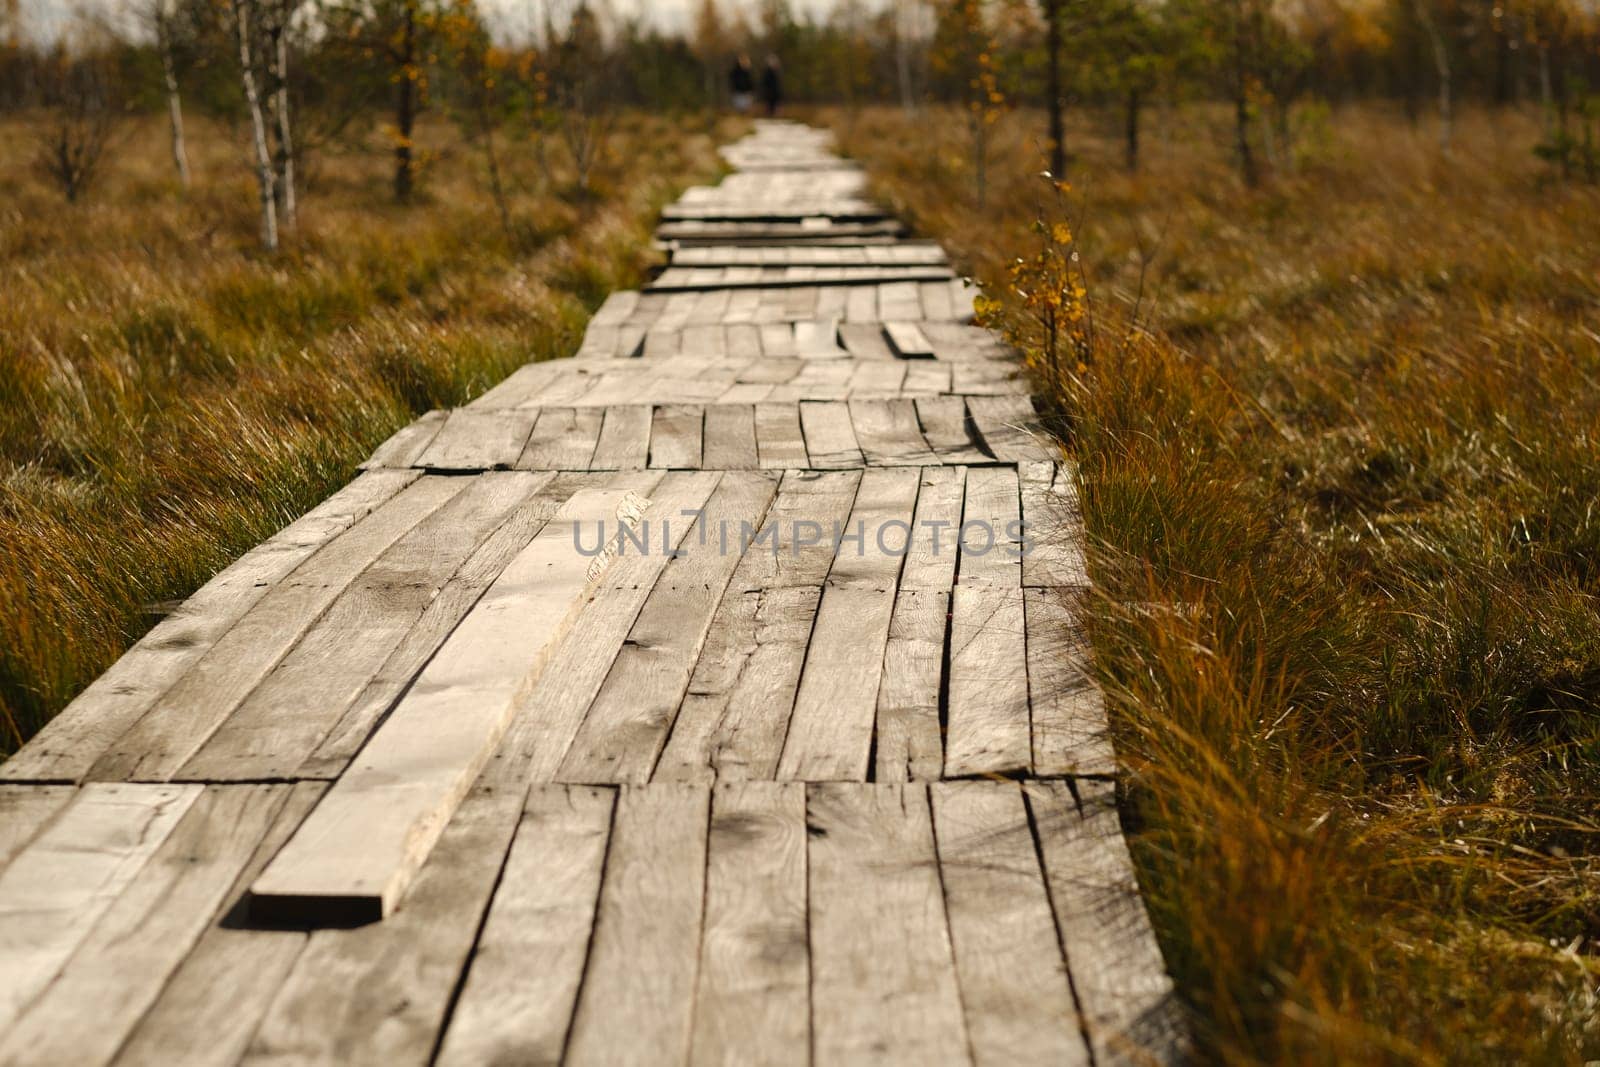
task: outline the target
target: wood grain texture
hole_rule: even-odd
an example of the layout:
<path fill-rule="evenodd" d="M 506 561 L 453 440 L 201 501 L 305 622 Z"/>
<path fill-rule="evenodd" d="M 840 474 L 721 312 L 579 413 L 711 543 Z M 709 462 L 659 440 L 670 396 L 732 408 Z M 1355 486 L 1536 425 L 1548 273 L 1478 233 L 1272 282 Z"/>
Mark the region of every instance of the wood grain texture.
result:
<path fill-rule="evenodd" d="M 1111 740 L 1103 693 L 1093 677 L 1088 638 L 1083 629 L 1082 615 L 1089 591 L 1085 589 L 1056 588 L 1024 589 L 1027 635 L 1027 662 L 1034 773 L 1040 776 L 1078 775 L 1113 776 L 1118 769 Z"/>
<path fill-rule="evenodd" d="M 565 1059 L 571 1064 L 670 1065 L 688 1062 L 704 906 L 709 790 L 700 785 L 657 784 L 621 790 L 611 836 L 589 962 Z"/>
<path fill-rule="evenodd" d="M 166 780 L 174 775 L 276 665 L 339 595 L 397 540 L 466 487 L 462 479 L 427 476 L 416 481 L 322 549 L 271 590 L 200 658 L 94 765 L 89 775 L 96 780 Z"/>
<path fill-rule="evenodd" d="M 551 476 L 498 471 L 473 479 L 467 487 L 397 540 L 340 595 L 325 613 L 175 776 L 180 779 L 199 781 L 258 780 L 292 777 L 355 702 L 457 570 L 515 506 Z"/>
<path fill-rule="evenodd" d="M 404 468 L 412 466 L 432 441 L 446 420 L 448 411 L 436 410 L 426 413 L 397 431 L 382 443 L 359 468 L 363 470 L 383 468 Z"/>
<path fill-rule="evenodd" d="M 522 811 L 523 794 L 476 785 L 457 810 L 400 909 L 385 921 L 356 928 L 315 930 L 284 981 L 240 1062 L 245 1064 L 292 1063 L 415 1065 L 427 1064 L 482 920 Z"/>
<path fill-rule="evenodd" d="M 947 778 L 1025 773 L 1031 768 L 1031 740 L 1025 646 L 1024 602 L 1021 588 L 964 581 L 953 589 L 949 646 L 948 727 L 944 772 Z"/>
<path fill-rule="evenodd" d="M 407 695 L 303 826 L 252 886 L 252 913 L 320 924 L 372 921 L 390 914 L 469 787 L 504 734 L 520 699 L 528 692 L 614 554 L 610 550 L 590 559 L 577 550 L 580 540 L 622 520 L 636 521 L 649 503 L 625 488 L 588 489 L 577 492 L 509 565 L 430 662 Z"/>
<path fill-rule="evenodd" d="M 581 612 L 552 665 L 520 703 L 513 723 L 484 777 L 503 788 L 526 788 L 526 783 L 551 781 L 644 604 L 664 568 L 689 531 L 688 523 L 671 524 L 669 537 L 663 545 L 659 526 L 653 536 L 653 552 L 630 551 L 619 557 L 596 589 L 590 606 Z M 667 516 L 702 509 L 724 475 L 713 472 L 675 472 L 664 475 L 646 474 L 660 479 L 651 496 L 656 515 Z"/>
<path fill-rule="evenodd" d="M 119 897 L 146 866 L 201 794 L 200 786 L 91 783 L 0 872 L 0 1010 L 0 1033 L 8 1033 L 25 1011 L 49 985 Z"/>
<path fill-rule="evenodd" d="M 65 785 L 0 785 L 0 871 L 77 795 L 77 788 Z"/>
<path fill-rule="evenodd" d="M 532 475 L 536 488 L 481 545 L 441 589 L 363 691 L 313 753 L 302 762 L 295 773 L 302 778 L 335 778 L 344 771 L 381 719 L 484 592 L 574 492 L 604 484 L 604 475 L 566 473 L 558 475 Z"/>
<path fill-rule="evenodd" d="M 703 411 L 700 407 L 680 405 L 666 405 L 655 408 L 651 433 L 649 466 L 658 469 L 697 469 L 701 466 L 703 422 Z"/>
<path fill-rule="evenodd" d="M 1017 784 L 996 782 L 946 782 L 930 786 L 939 859 L 964 1013 L 975 1064 L 1002 1067 L 1017 1063 L 1090 1064 L 1090 1057 L 1081 1030 L 1022 794 Z"/>
<path fill-rule="evenodd" d="M 807 785 L 807 806 L 813 1047 L 819 1063 L 968 1064 L 967 1041 L 925 787 L 919 785 L 826 783 Z"/>
<path fill-rule="evenodd" d="M 574 408 L 546 407 L 541 409 L 515 465 L 522 470 L 589 470 L 601 435 L 604 410 L 591 407 Z"/>
<path fill-rule="evenodd" d="M 415 461 L 416 465 L 425 469 L 445 471 L 507 469 L 515 465 L 534 426 L 535 413 L 510 410 L 478 410 L 462 408 L 452 411 L 436 435 Z"/>
<path fill-rule="evenodd" d="M 445 1035 L 437 1062 L 446 1067 L 485 1064 L 553 1064 L 560 1063 L 588 956 L 613 812 L 614 794 L 612 790 L 535 784 L 528 796 L 520 823 Z"/>
<path fill-rule="evenodd" d="M 750 405 L 724 402 L 707 408 L 705 418 L 703 464 L 707 470 L 754 469 L 760 466 L 754 410 Z"/>
<path fill-rule="evenodd" d="M 874 763 L 874 780 L 882 782 L 926 781 L 939 779 L 943 771 L 943 729 L 940 719 L 940 697 L 949 606 L 949 592 L 945 590 L 901 588 L 897 595 L 884 656 L 884 666 L 877 699 Z"/>
<path fill-rule="evenodd" d="M 1022 516 L 1030 548 L 1022 561 L 1022 584 L 1026 586 L 1058 586 L 1083 587 L 1089 584 L 1084 551 L 1083 519 L 1077 491 L 1075 464 L 1035 462 L 1019 465 Z"/>
<path fill-rule="evenodd" d="M 864 780 L 867 771 L 884 655 L 903 555 L 913 516 L 919 480 L 916 470 L 868 469 L 864 474 L 845 530 L 861 540 L 840 544 L 822 594 L 778 774 L 784 780 Z"/>
<path fill-rule="evenodd" d="M 81 781 L 104 752 L 243 616 L 310 556 L 418 479 L 419 473 L 410 471 L 372 471 L 363 474 L 323 503 L 221 571 L 141 639 L 0 768 L 0 781 Z"/>
<path fill-rule="evenodd" d="M 111 904 L 51 984 L 0 1038 L 0 1063 L 108 1064 L 213 918 L 288 797 L 290 787 L 281 785 L 207 786 Z M 92 1004 L 92 1025 L 84 1010 Z"/>
<path fill-rule="evenodd" d="M 251 929 L 243 922 L 245 893 L 249 884 L 299 825 L 327 788 L 324 782 L 304 782 L 290 787 L 288 795 L 246 866 L 227 893 L 220 918 L 213 922 L 162 988 L 157 999 L 114 1059 L 118 1067 L 162 1067 L 177 1062 L 205 1067 L 224 1067 L 238 1062 L 308 938 L 304 931 Z"/>
<path fill-rule="evenodd" d="M 847 405 L 839 402 L 810 402 L 799 404 L 799 414 L 810 466 L 821 469 L 843 469 L 858 468 L 864 465 L 863 455 L 856 439 Z"/>
<path fill-rule="evenodd" d="M 1095 1064 L 1167 1064 L 1188 1062 L 1187 1028 L 1139 892 L 1134 867 L 1121 831 L 1113 783 L 1081 778 L 1072 786 L 1060 781 L 1032 781 L 1023 785 L 1042 856 L 1058 933 L 1066 954 Z"/>
<path fill-rule="evenodd" d="M 557 774 L 559 780 L 576 783 L 647 782 L 676 716 L 718 604 L 740 559 L 737 542 L 740 529 L 760 526 L 776 491 L 776 478 L 758 472 L 728 472 L 699 516 L 668 519 L 693 526 L 688 529 L 679 555 L 669 560 L 633 625 Z"/>
<path fill-rule="evenodd" d="M 613 405 L 605 409 L 601 432 L 589 467 L 594 470 L 637 470 L 647 467 L 652 416 L 651 408 L 644 405 Z"/>
<path fill-rule="evenodd" d="M 737 782 L 718 785 L 712 795 L 708 850 L 705 918 L 694 1010 L 693 1062 L 731 1066 L 808 1064 L 810 1028 L 805 786 L 795 783 Z"/>

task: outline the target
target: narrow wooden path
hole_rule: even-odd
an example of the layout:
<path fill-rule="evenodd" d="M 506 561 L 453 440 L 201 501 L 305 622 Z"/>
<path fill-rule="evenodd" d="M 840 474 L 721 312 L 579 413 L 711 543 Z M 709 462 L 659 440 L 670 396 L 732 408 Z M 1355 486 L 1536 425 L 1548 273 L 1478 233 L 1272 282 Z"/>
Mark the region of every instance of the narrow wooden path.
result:
<path fill-rule="evenodd" d="M 822 132 L 767 122 L 726 152 L 735 173 L 668 208 L 659 234 L 671 262 L 645 291 L 612 294 L 572 359 L 528 365 L 466 408 L 426 415 L 379 448 L 350 485 L 233 564 L 165 619 L 0 770 L 0 1063 L 720 1063 L 1146 1063 L 1181 1059 L 1181 1025 L 1120 831 L 1102 701 L 1086 670 L 1077 607 L 1086 586 L 1072 473 L 1038 429 L 1012 353 L 971 322 L 971 295 L 935 245 L 915 241 L 866 197 L 861 171 L 832 155 Z"/>

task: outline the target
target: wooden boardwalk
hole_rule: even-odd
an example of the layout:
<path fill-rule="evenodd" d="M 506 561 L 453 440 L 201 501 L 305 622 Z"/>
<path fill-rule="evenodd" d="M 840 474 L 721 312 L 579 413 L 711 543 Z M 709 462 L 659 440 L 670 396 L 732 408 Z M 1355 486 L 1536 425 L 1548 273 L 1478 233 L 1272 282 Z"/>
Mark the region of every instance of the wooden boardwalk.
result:
<path fill-rule="evenodd" d="M 0 1063 L 717 1063 L 1144 1063 L 1182 1058 L 1181 1024 L 1120 831 L 1102 701 L 1086 670 L 1078 610 L 1086 582 L 1072 472 L 1040 434 L 1012 353 L 970 322 L 972 294 L 933 244 L 907 240 L 819 131 L 769 122 L 726 152 L 735 173 L 668 208 L 659 233 L 671 261 L 650 287 L 609 297 L 573 359 L 529 365 L 465 408 L 426 415 L 380 447 L 351 484 L 223 571 L 156 627 L 0 770 Z"/>

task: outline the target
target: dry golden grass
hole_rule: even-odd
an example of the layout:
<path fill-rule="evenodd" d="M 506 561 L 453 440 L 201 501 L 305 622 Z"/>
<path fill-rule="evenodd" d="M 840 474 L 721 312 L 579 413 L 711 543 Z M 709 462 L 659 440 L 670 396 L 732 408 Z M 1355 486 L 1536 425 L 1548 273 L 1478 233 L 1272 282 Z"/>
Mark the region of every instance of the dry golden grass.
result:
<path fill-rule="evenodd" d="M 442 124 L 424 130 L 420 140 L 436 149 L 413 207 L 392 203 L 387 158 L 376 145 L 320 152 L 310 166 L 298 226 L 275 259 L 256 253 L 253 184 L 239 132 L 191 120 L 192 193 L 178 190 L 158 121 L 138 121 L 122 133 L 101 180 L 82 204 L 70 206 L 28 168 L 33 132 L 26 119 L 0 123 L 0 247 L 0 678 L 0 754 L 22 742 L 148 626 L 162 602 L 185 595 L 223 564 L 337 487 L 378 442 L 425 409 L 464 402 L 522 363 L 572 352 L 590 311 L 612 288 L 634 285 L 644 264 L 652 215 L 686 180 L 710 178 L 718 166 L 705 125 L 633 115 L 622 123 L 592 199 L 574 198 L 560 148 L 550 146 L 554 182 L 546 184 L 525 141 L 500 144 L 515 185 L 516 247 L 507 241 L 487 192 L 480 157 Z"/>
<path fill-rule="evenodd" d="M 1537 125 L 1525 115 L 1469 115 L 1450 159 L 1439 157 L 1430 132 L 1374 110 L 1354 109 L 1307 124 L 1296 168 L 1249 192 L 1229 169 L 1220 117 L 1198 110 L 1154 117 L 1143 174 L 1122 173 L 1119 142 L 1080 121 L 1071 202 L 1095 326 L 1088 360 L 1054 391 L 1062 433 L 1079 465 L 1099 603 L 1091 634 L 1130 781 L 1126 810 L 1149 902 L 1208 1059 L 1225 1062 L 1575 1063 L 1600 1058 L 1600 864 L 1595 860 L 1600 774 L 1600 272 L 1600 193 L 1554 183 L 1529 153 Z M 882 193 L 992 283 L 1034 246 L 1033 223 L 1048 194 L 1035 141 L 1042 117 L 1014 115 L 999 128 L 987 208 L 977 209 L 961 123 L 875 112 L 832 116 L 848 151 L 866 160 Z"/>

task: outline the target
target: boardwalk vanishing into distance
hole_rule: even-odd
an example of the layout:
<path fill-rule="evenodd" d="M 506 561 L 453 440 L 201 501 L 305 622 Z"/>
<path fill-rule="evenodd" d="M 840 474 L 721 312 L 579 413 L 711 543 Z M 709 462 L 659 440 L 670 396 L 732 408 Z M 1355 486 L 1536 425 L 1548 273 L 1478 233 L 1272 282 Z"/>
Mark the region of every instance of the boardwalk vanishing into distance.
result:
<path fill-rule="evenodd" d="M 767 122 L 726 152 L 734 173 L 667 208 L 659 233 L 670 262 L 648 288 L 609 297 L 574 358 L 527 365 L 467 407 L 425 415 L 379 448 L 348 486 L 234 563 L 166 618 L 0 770 L 0 1063 L 720 1063 L 1165 1063 L 1183 1058 L 1182 1026 L 1120 831 L 1103 703 L 1087 671 L 1078 611 L 1087 584 L 1072 472 L 1040 432 L 1013 354 L 971 320 L 971 293 L 934 244 L 915 241 L 865 195 L 861 170 L 831 154 L 823 132 Z"/>

